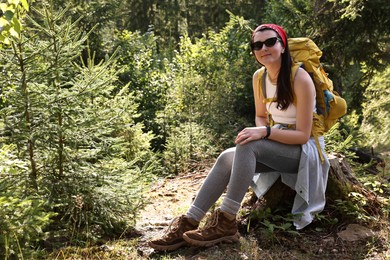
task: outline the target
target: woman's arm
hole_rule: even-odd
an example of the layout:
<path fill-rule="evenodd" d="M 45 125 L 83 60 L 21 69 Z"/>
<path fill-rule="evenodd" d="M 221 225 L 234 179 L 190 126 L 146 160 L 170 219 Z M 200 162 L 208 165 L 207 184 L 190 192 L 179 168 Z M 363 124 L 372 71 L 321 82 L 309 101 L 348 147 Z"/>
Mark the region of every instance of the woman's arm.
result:
<path fill-rule="evenodd" d="M 296 129 L 295 131 L 272 128 L 270 136 L 267 138 L 272 140 L 287 144 L 304 144 L 309 140 L 311 132 L 315 94 L 315 86 L 309 74 L 304 69 L 299 69 L 294 80 L 294 90 L 297 106 Z M 239 133 L 236 139 L 236 143 L 244 144 L 248 142 L 262 138 L 266 135 L 266 128 L 264 127 L 267 123 L 265 106 L 262 102 L 262 97 L 259 92 L 258 87 L 258 81 L 255 73 L 253 80 L 254 93 L 255 97 L 256 115 L 256 127 L 250 127 L 246 128 Z"/>
<path fill-rule="evenodd" d="M 258 70 L 254 73 L 252 82 L 254 98 L 255 110 L 255 124 L 257 127 L 262 126 L 266 126 L 269 124 L 266 112 L 266 107 L 263 103 L 264 96 L 260 93 L 259 78 L 259 71 L 261 70 Z"/>

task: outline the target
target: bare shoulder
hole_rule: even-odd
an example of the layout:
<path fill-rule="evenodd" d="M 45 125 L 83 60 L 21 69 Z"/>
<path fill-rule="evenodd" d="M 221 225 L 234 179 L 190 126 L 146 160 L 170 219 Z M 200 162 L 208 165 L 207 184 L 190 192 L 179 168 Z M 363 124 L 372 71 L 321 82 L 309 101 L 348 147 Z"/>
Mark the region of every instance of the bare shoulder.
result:
<path fill-rule="evenodd" d="M 294 88 L 295 92 L 305 91 L 310 91 L 315 90 L 315 87 L 313 81 L 308 72 L 301 68 L 299 68 L 296 73 L 294 80 Z"/>
<path fill-rule="evenodd" d="M 302 68 L 299 68 L 296 73 L 295 77 L 295 81 L 302 82 L 308 81 L 312 81 L 312 80 L 308 72 Z"/>

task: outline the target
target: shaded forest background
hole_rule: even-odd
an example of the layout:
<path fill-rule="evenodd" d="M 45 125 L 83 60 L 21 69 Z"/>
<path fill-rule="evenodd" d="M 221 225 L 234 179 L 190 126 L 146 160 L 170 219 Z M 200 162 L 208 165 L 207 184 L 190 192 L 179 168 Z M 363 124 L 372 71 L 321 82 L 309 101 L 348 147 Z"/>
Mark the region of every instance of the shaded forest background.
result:
<path fill-rule="evenodd" d="M 389 54 L 390 6 L 386 0 L 360 1 L 311 0 L 279 1 L 217 1 L 95 0 L 87 1 L 75 0 L 29 1 L 9 0 L 0 4 L 0 70 L 0 253 L 0 257 L 37 255 L 39 249 L 68 244 L 85 245 L 103 238 L 114 238 L 131 230 L 141 209 L 146 205 L 145 194 L 155 178 L 179 175 L 198 168 L 216 156 L 223 149 L 231 146 L 238 131 L 255 123 L 252 90 L 252 75 L 259 66 L 251 55 L 249 45 L 252 29 L 260 23 L 276 23 L 283 26 L 290 37 L 311 37 L 323 51 L 323 63 L 338 92 L 348 101 L 348 113 L 327 136 L 327 151 L 349 154 L 351 148 L 373 149 L 377 153 L 389 150 L 390 75 Z"/>

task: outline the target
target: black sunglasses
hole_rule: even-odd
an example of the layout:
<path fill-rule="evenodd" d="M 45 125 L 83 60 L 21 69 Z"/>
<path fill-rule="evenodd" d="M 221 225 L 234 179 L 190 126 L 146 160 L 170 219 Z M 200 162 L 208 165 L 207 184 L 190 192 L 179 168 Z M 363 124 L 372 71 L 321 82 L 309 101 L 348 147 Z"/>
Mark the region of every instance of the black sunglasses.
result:
<path fill-rule="evenodd" d="M 251 47 L 252 51 L 257 51 L 262 49 L 264 44 L 267 47 L 273 47 L 279 39 L 278 37 L 271 37 L 273 38 L 269 38 L 263 42 L 262 41 L 258 41 L 251 43 Z"/>

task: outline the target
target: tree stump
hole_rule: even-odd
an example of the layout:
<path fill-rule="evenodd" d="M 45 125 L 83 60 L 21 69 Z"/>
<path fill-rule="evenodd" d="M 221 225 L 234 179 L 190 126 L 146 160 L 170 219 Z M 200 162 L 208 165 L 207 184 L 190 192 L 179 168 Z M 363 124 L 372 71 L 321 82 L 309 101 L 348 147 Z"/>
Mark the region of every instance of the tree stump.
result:
<path fill-rule="evenodd" d="M 365 202 L 364 209 L 371 215 L 375 215 L 379 214 L 382 204 L 377 194 L 363 186 L 355 177 L 351 168 L 347 161 L 344 157 L 339 154 L 331 154 L 329 156 L 330 168 L 328 180 L 326 193 L 327 203 L 330 204 L 335 202 L 335 200 L 342 200 L 346 201 L 351 200 L 350 195 L 353 192 L 360 194 L 364 197 Z"/>
<path fill-rule="evenodd" d="M 364 209 L 370 214 L 374 215 L 378 214 L 382 204 L 377 196 L 374 192 L 367 189 L 356 179 L 350 166 L 345 157 L 339 154 L 332 154 L 328 156 L 330 164 L 329 174 L 326 192 L 327 206 L 334 204 L 338 200 L 346 201 L 351 200 L 350 195 L 352 191 L 363 195 L 366 202 Z M 269 208 L 272 210 L 278 208 L 285 208 L 285 205 L 292 205 L 295 197 L 295 191 L 290 188 L 281 182 L 280 177 L 264 196 L 264 198 L 257 200 L 254 194 L 253 194 L 248 206 L 253 210 L 260 208 Z"/>

